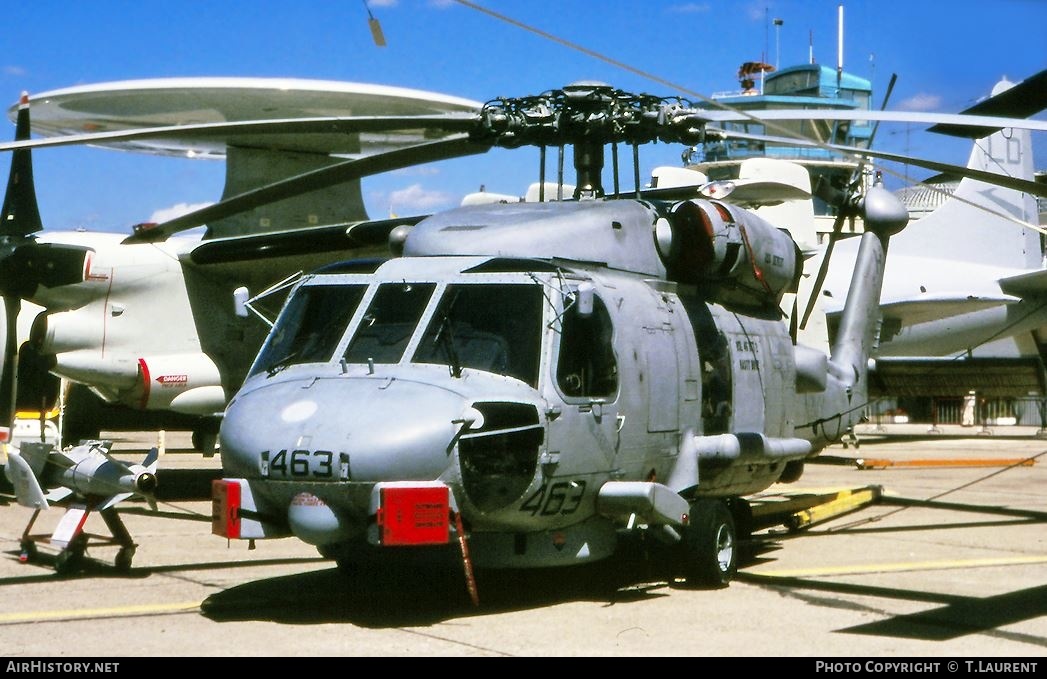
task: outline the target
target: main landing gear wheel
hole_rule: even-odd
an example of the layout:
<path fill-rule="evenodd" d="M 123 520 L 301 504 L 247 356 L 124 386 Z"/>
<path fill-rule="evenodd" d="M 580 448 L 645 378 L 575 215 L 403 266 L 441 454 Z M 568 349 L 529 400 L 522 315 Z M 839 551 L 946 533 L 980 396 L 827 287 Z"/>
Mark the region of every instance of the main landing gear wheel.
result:
<path fill-rule="evenodd" d="M 218 436 L 217 432 L 206 431 L 197 429 L 193 431 L 191 435 L 191 441 L 194 449 L 200 452 L 206 457 L 212 457 L 216 454 L 217 438 Z"/>
<path fill-rule="evenodd" d="M 55 562 L 55 570 L 58 575 L 62 576 L 69 575 L 81 569 L 83 565 L 86 548 L 86 538 L 81 534 L 72 540 L 68 546 L 57 555 Z"/>
<path fill-rule="evenodd" d="M 22 563 L 29 563 L 36 560 L 38 555 L 37 547 L 33 541 L 28 539 L 21 540 L 20 547 L 19 561 Z"/>
<path fill-rule="evenodd" d="M 117 570 L 125 573 L 131 570 L 132 563 L 136 548 L 132 546 L 125 546 L 120 549 L 116 555 L 114 565 Z"/>
<path fill-rule="evenodd" d="M 737 572 L 738 546 L 736 526 L 731 513 L 723 501 L 707 499 L 697 501 L 691 505 L 690 523 L 684 528 L 681 543 L 681 571 L 688 585 L 709 588 L 725 588 Z"/>

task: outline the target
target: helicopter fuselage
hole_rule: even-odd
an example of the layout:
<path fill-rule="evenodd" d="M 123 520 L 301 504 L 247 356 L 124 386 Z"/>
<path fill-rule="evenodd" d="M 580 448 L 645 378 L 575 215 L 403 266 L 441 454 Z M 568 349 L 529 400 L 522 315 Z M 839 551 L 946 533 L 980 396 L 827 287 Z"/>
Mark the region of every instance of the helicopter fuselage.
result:
<path fill-rule="evenodd" d="M 331 266 L 305 278 L 293 292 L 243 386 L 227 408 L 219 437 L 225 473 L 240 500 L 236 538 L 295 536 L 334 556 L 371 545 L 444 543 L 465 526 L 478 565 L 533 566 L 565 564 L 609 556 L 622 526 L 686 525 L 689 503 L 701 498 L 736 497 L 766 489 L 788 469 L 845 432 L 856 416 L 847 408 L 853 385 L 838 380 L 826 362 L 797 349 L 779 315 L 766 312 L 745 314 L 708 300 L 697 286 L 597 263 L 550 258 L 521 258 L 505 255 L 404 256 L 383 263 L 363 261 Z M 645 245 L 652 252 L 656 211 L 644 205 Z M 536 215 L 559 208 L 534 205 Z"/>

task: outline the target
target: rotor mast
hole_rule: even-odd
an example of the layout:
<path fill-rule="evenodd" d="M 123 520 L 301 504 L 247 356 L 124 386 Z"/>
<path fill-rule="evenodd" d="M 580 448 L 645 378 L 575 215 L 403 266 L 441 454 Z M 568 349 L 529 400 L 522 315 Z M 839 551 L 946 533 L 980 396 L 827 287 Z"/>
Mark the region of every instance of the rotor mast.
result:
<path fill-rule="evenodd" d="M 605 195 L 602 179 L 606 144 L 627 143 L 634 147 L 656 141 L 691 144 L 700 140 L 703 134 L 701 122 L 687 116 L 696 112 L 693 103 L 680 99 L 669 100 L 651 95 L 629 93 L 598 82 L 583 81 L 535 96 L 493 100 L 483 106 L 479 127 L 471 135 L 475 141 L 507 148 L 516 148 L 524 145 L 572 147 L 576 177 L 574 199 L 597 198 Z"/>

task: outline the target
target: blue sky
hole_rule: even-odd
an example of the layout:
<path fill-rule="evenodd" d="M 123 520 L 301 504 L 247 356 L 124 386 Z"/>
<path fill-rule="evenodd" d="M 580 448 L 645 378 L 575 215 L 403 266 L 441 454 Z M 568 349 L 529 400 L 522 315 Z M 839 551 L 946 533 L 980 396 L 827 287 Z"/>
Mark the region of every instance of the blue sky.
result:
<path fill-rule="evenodd" d="M 141 78 L 188 76 L 296 77 L 374 83 L 427 90 L 483 101 L 494 97 L 533 94 L 583 79 L 597 79 L 623 89 L 669 96 L 670 88 L 450 0 L 345 0 L 180 2 L 96 0 L 90 3 L 39 0 L 5 6 L 0 71 L 0 99 L 13 104 L 22 90 L 41 92 L 75 85 Z M 736 73 L 741 62 L 763 59 L 784 66 L 807 62 L 812 35 L 815 61 L 835 65 L 838 0 L 476 0 L 492 10 L 702 95 L 737 88 Z M 1018 81 L 1047 67 L 1047 0 L 849 0 L 844 5 L 844 67 L 872 81 L 877 106 L 892 72 L 898 75 L 890 109 L 956 112 L 984 97 L 1002 76 Z M 33 157 L 41 209 L 47 229 L 125 230 L 169 207 L 213 201 L 222 193 L 222 163 L 156 157 L 87 148 L 39 150 Z M 453 206 L 482 183 L 491 191 L 520 194 L 537 178 L 537 151 L 503 151 L 396 172 L 364 181 L 365 200 L 372 215 L 424 213 Z M 925 133 L 920 125 L 884 125 L 878 134 L 877 147 L 963 165 L 970 145 Z M 661 143 L 642 154 L 642 177 L 657 165 L 678 165 L 681 148 Z M 368 26 L 368 8 L 381 23 L 388 46 L 375 47 Z M 1037 168 L 1047 168 L 1047 143 L 1037 137 Z"/>

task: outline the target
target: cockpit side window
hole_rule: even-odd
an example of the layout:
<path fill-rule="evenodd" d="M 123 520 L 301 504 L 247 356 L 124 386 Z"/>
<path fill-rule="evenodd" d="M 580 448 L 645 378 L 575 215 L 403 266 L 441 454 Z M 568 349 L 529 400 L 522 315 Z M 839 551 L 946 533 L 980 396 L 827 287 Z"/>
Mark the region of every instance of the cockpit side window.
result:
<path fill-rule="evenodd" d="M 533 386 L 537 386 L 541 339 L 543 296 L 540 288 L 532 284 L 485 284 L 450 284 L 445 291 L 413 358 L 414 363 L 447 364 L 453 374 L 464 367 L 515 377 Z"/>
<path fill-rule="evenodd" d="M 412 335 L 435 289 L 435 283 L 388 283 L 380 285 L 347 348 L 344 357 L 348 363 L 365 363 L 369 360 L 379 363 L 399 363 Z"/>
<path fill-rule="evenodd" d="M 251 374 L 264 370 L 272 373 L 293 364 L 329 361 L 347 326 L 367 289 L 367 285 L 307 285 L 299 288 L 288 302 L 271 331 L 252 369 Z"/>
<path fill-rule="evenodd" d="M 562 318 L 562 330 L 557 368 L 557 382 L 562 393 L 569 397 L 603 397 L 613 395 L 618 389 L 617 366 L 612 344 L 613 326 L 605 306 L 599 297 L 594 297 L 592 313 L 585 315 L 579 314 L 578 305 L 574 305 L 567 309 Z"/>

